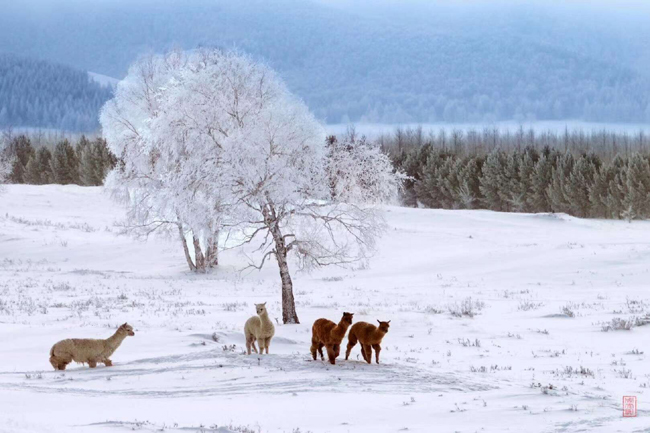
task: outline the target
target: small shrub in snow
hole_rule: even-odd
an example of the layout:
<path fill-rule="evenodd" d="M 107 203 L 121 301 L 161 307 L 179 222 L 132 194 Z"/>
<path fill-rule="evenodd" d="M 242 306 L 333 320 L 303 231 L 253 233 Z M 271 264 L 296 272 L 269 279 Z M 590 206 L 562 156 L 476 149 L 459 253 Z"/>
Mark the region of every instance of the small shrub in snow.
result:
<path fill-rule="evenodd" d="M 222 306 L 225 311 L 229 311 L 233 312 L 245 309 L 246 308 L 248 304 L 245 302 L 233 302 L 229 303 L 223 303 Z"/>
<path fill-rule="evenodd" d="M 455 317 L 464 317 L 464 316 L 472 318 L 485 307 L 485 303 L 481 301 L 473 301 L 471 297 L 467 297 L 460 304 L 458 303 L 449 304 L 447 308 L 451 315 Z"/>
<path fill-rule="evenodd" d="M 621 330 L 631 330 L 634 326 L 634 318 L 627 320 L 619 318 L 614 318 L 610 322 L 602 324 L 601 329 L 604 332 L 614 331 Z"/>
<path fill-rule="evenodd" d="M 424 312 L 428 314 L 442 314 L 443 312 L 443 310 L 431 305 L 427 305 L 424 309 Z"/>
<path fill-rule="evenodd" d="M 480 348 L 481 346 L 480 341 L 479 339 L 475 339 L 474 341 L 469 340 L 471 339 L 466 339 L 458 338 L 458 343 L 464 347 L 475 347 Z"/>
<path fill-rule="evenodd" d="M 626 298 L 626 303 L 629 313 L 636 314 L 643 314 L 647 306 L 644 302 L 645 301 L 632 299 L 628 298 Z"/>
<path fill-rule="evenodd" d="M 619 378 L 629 379 L 633 379 L 632 371 L 628 369 L 623 368 L 620 370 L 614 370 Z"/>
<path fill-rule="evenodd" d="M 541 302 L 537 303 L 533 302 L 529 300 L 523 300 L 519 302 L 518 309 L 520 311 L 526 311 L 535 310 L 544 305 Z"/>
<path fill-rule="evenodd" d="M 595 377 L 593 371 L 588 368 L 581 366 L 578 368 L 574 368 L 570 366 L 566 366 L 562 372 L 561 371 L 561 375 L 570 377 L 575 376 L 582 376 Z"/>
<path fill-rule="evenodd" d="M 572 311 L 572 306 L 571 304 L 567 304 L 567 305 L 562 307 L 561 309 L 561 313 L 566 316 L 570 318 L 574 318 L 575 316 L 575 314 L 573 310 Z"/>

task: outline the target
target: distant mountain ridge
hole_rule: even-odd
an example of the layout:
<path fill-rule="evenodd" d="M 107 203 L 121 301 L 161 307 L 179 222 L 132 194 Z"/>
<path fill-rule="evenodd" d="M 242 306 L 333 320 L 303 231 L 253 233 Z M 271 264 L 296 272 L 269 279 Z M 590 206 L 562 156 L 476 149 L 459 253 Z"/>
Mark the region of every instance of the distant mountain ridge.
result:
<path fill-rule="evenodd" d="M 559 12 L 540 6 L 487 7 L 446 5 L 433 2 L 406 7 L 413 2 L 384 3 L 372 14 L 373 2 L 366 2 L 366 9 L 344 4 L 335 6 L 308 0 L 190 0 L 98 0 L 90 3 L 77 0 L 25 0 L 8 6 L 0 16 L 0 46 L 7 50 L 60 61 L 82 69 L 120 78 L 139 55 L 180 47 L 216 46 L 241 49 L 267 62 L 281 73 L 291 89 L 305 100 L 318 117 L 330 123 L 362 121 L 378 123 L 521 121 L 571 119 L 601 122 L 650 122 L 650 17 L 633 17 L 574 9 Z"/>
<path fill-rule="evenodd" d="M 99 128 L 98 117 L 99 108 L 112 96 L 112 89 L 101 85 L 91 79 L 87 73 L 70 67 L 44 61 L 0 53 L 0 128 L 14 127 L 45 128 L 78 132 L 93 132 Z"/>

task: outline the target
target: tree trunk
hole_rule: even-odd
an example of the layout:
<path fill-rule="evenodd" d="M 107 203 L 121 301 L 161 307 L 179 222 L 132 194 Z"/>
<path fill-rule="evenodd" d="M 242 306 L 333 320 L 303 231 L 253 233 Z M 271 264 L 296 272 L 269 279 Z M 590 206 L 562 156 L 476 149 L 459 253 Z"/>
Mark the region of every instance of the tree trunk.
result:
<path fill-rule="evenodd" d="M 195 251 L 195 263 L 197 272 L 206 272 L 206 265 L 205 258 L 202 252 L 199 239 L 196 235 L 193 235 L 193 243 Z"/>
<path fill-rule="evenodd" d="M 293 293 L 293 286 L 289 271 L 287 260 L 287 254 L 288 252 L 285 241 L 279 226 L 278 216 L 276 212 L 272 201 L 267 193 L 267 198 L 268 202 L 262 211 L 265 223 L 269 230 L 273 238 L 275 246 L 275 255 L 279 268 L 282 285 L 282 312 L 284 324 L 300 324 L 296 311 Z"/>
<path fill-rule="evenodd" d="M 292 280 L 290 276 L 288 265 L 286 260 L 286 256 L 282 257 L 278 252 L 277 257 L 282 284 L 282 305 L 283 323 L 300 324 L 296 311 L 293 290 Z"/>
<path fill-rule="evenodd" d="M 188 264 L 189 268 L 192 272 L 196 271 L 196 267 L 192 260 L 187 243 L 184 231 L 183 230 L 181 224 L 178 224 L 178 228 L 179 234 L 182 244 L 184 251 L 185 257 Z"/>
<path fill-rule="evenodd" d="M 206 252 L 206 260 L 208 268 L 214 268 L 218 266 L 218 241 L 219 233 L 217 230 L 212 237 L 208 239 L 208 244 Z"/>
<path fill-rule="evenodd" d="M 284 239 L 276 221 L 274 222 L 271 230 L 275 245 L 276 258 L 279 268 L 280 275 L 282 283 L 282 312 L 284 324 L 300 324 L 296 311 L 293 290 L 293 286 L 287 261 L 287 251 Z"/>

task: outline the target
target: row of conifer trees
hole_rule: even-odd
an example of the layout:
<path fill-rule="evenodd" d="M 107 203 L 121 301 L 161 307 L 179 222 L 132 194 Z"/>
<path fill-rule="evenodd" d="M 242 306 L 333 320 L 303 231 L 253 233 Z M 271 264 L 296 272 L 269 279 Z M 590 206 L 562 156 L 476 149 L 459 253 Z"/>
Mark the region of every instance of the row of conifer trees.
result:
<path fill-rule="evenodd" d="M 579 217 L 619 219 L 650 219 L 650 156 L 642 150 L 646 147 L 643 136 L 636 140 L 636 150 L 630 153 L 626 136 L 610 135 L 572 136 L 535 136 L 531 134 L 516 136 L 484 133 L 480 136 L 462 135 L 424 137 L 414 132 L 404 139 L 398 134 L 388 139 L 381 137 L 380 144 L 391 157 L 396 168 L 409 176 L 404 185 L 402 199 L 404 205 L 449 209 L 485 209 L 510 212 L 562 212 Z M 33 146 L 28 136 L 20 135 L 9 139 L 1 157 L 11 163 L 8 183 L 101 185 L 106 175 L 117 163 L 102 137 L 90 140 L 83 136 L 74 144 L 62 139 L 53 146 Z M 612 155 L 617 143 L 625 143 L 625 152 Z M 489 143 L 493 146 L 491 151 L 485 151 Z"/>
<path fill-rule="evenodd" d="M 58 142 L 52 146 L 44 145 L 35 147 L 27 135 L 19 135 L 8 139 L 1 156 L 6 161 L 10 164 L 10 171 L 6 182 L 18 184 L 74 184 L 90 186 L 102 185 L 106 174 L 115 166 L 116 158 L 108 149 L 105 141 L 101 137 L 90 141 L 84 135 L 73 145 L 66 139 Z"/>
<path fill-rule="evenodd" d="M 419 147 L 412 147 L 392 155 L 394 164 L 409 176 L 403 192 L 404 205 L 451 209 L 483 209 L 512 212 L 563 212 L 577 217 L 643 219 L 650 217 L 650 163 L 648 155 L 634 153 L 627 156 L 618 155 L 611 159 L 605 159 L 594 153 L 583 153 L 576 155 L 570 151 L 562 151 L 548 147 L 537 149 L 531 146 L 520 149 L 504 149 L 497 148 L 486 154 L 462 155 L 454 151 L 437 148 L 429 143 Z"/>

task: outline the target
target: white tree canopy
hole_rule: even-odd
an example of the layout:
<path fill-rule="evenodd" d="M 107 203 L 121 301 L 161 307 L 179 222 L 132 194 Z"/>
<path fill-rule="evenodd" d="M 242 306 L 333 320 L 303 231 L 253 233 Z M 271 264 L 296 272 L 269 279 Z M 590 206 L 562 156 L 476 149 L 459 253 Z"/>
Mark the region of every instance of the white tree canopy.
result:
<path fill-rule="evenodd" d="M 260 268 L 271 256 L 278 262 L 283 288 L 283 317 L 285 322 L 297 322 L 288 262 L 289 253 L 295 252 L 300 267 L 306 268 L 334 264 L 343 264 L 365 259 L 373 248 L 383 221 L 375 205 L 395 199 L 401 176 L 394 173 L 389 159 L 376 148 L 363 141 L 327 147 L 324 129 L 299 99 L 295 98 L 272 70 L 242 54 L 217 50 L 198 50 L 187 53 L 177 52 L 143 59 L 132 67 L 126 79 L 118 85 L 115 98 L 103 110 L 101 120 L 109 146 L 121 160 L 106 184 L 129 204 L 131 224 L 145 233 L 169 225 L 181 227 L 181 232 L 192 231 L 195 248 L 200 248 L 199 238 L 209 248 L 222 232 L 236 233 L 244 245 L 260 239 L 259 258 L 251 257 L 251 266 Z"/>

